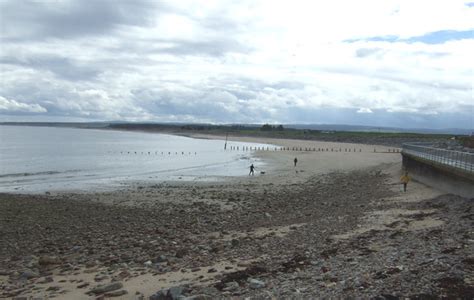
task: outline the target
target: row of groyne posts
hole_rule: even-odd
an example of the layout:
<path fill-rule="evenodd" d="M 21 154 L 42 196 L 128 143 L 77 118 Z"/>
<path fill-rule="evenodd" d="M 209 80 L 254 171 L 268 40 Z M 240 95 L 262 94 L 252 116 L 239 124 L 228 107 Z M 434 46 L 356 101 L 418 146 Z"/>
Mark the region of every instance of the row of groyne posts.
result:
<path fill-rule="evenodd" d="M 355 148 L 357 147 L 352 148 L 332 147 L 331 148 L 327 147 L 323 148 L 319 147 L 320 148 L 312 147 L 275 147 L 265 146 L 267 147 L 259 146 L 230 146 L 228 150 L 235 151 L 288 151 L 311 152 L 362 152 L 362 148 Z M 373 150 L 374 153 L 400 153 L 400 149 L 394 148 L 389 148 L 384 151 L 377 150 L 375 147 Z"/>
<path fill-rule="evenodd" d="M 112 154 L 133 155 L 163 155 L 161 156 L 169 155 L 167 156 L 176 155 L 186 155 L 190 156 L 193 155 L 197 155 L 197 152 L 183 151 L 108 151 L 107 154 Z"/>
<path fill-rule="evenodd" d="M 308 147 L 286 147 L 264 146 L 230 146 L 223 150 L 230 151 L 277 151 L 312 152 L 352 152 L 350 153 L 363 152 L 361 148 L 356 148 L 328 147 L 324 148 Z M 169 156 L 173 155 L 190 156 L 199 154 L 195 151 L 107 151 L 108 154 L 135 155 L 154 155 Z M 390 148 L 382 150 L 376 148 L 372 148 L 374 153 L 400 153 L 400 149 L 394 148 Z"/>

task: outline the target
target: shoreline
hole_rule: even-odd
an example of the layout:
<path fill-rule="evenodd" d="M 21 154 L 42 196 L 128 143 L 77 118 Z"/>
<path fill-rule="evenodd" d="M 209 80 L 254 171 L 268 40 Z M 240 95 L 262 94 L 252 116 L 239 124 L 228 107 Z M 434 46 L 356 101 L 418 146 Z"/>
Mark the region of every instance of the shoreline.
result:
<path fill-rule="evenodd" d="M 323 174 L 334 171 L 346 171 L 373 166 L 386 161 L 387 156 L 392 156 L 387 160 L 394 162 L 399 154 L 394 152 L 395 148 L 383 146 L 310 141 L 302 140 L 244 137 L 229 137 L 227 151 L 231 152 L 251 155 L 248 164 L 255 163 L 255 159 L 262 162 L 262 167 L 257 165 L 256 176 L 265 175 L 265 179 L 258 180 L 279 182 L 287 175 L 291 176 L 295 169 L 292 165 L 293 157 L 300 157 L 300 164 L 304 164 L 305 168 L 300 171 L 298 176 L 306 180 L 311 174 Z M 79 193 L 83 190 L 89 193 L 125 189 L 129 186 L 140 184 L 140 180 L 144 184 L 152 185 L 156 182 L 185 182 L 192 184 L 198 182 L 243 181 L 248 176 L 248 169 L 237 170 L 241 176 L 190 174 L 182 174 L 175 170 L 170 181 L 164 174 L 174 171 L 159 172 L 151 179 L 152 173 L 134 178 L 113 180 L 106 186 L 95 186 L 91 185 L 86 189 L 73 186 L 62 188 L 57 187 L 32 190 L 24 190 L 14 185 L 2 192 L 11 193 L 36 194 L 45 192 L 52 193 L 65 193 L 72 192 Z M 286 151 L 266 151 L 254 150 L 250 152 L 244 151 L 230 150 L 233 142 L 272 145 L 279 147 L 304 149 L 302 151 L 294 150 Z M 225 140 L 224 136 L 196 134 L 188 135 L 176 135 L 194 139 Z M 84 177 L 76 179 L 85 184 L 91 180 Z M 96 180 L 102 181 L 108 177 L 101 177 Z M 390 149 L 394 153 L 387 153 Z M 312 151 L 304 151 L 305 148 Z M 123 178 L 129 175 L 123 174 Z M 198 170 L 199 167 L 192 167 Z M 155 134 L 149 132 L 143 133 Z M 176 134 L 166 133 L 170 135 Z"/>
<path fill-rule="evenodd" d="M 33 194 L 46 192 L 101 191 L 121 188 L 127 184 L 140 181 L 149 182 L 176 180 L 183 181 L 196 181 L 223 180 L 217 177 L 237 176 L 246 174 L 247 162 L 254 158 L 254 151 L 239 152 L 221 151 L 221 141 L 217 140 L 204 142 L 194 139 L 161 134 L 157 139 L 150 133 L 141 134 L 129 133 L 124 135 L 124 142 L 115 147 L 101 144 L 94 148 L 94 136 L 117 139 L 121 139 L 122 133 L 109 134 L 100 132 L 92 134 L 92 142 L 84 149 L 88 154 L 70 154 L 66 151 L 57 153 L 56 159 L 49 153 L 54 152 L 54 146 L 48 145 L 49 149 L 43 151 L 45 156 L 50 155 L 50 159 L 45 163 L 32 164 L 31 161 L 40 160 L 42 155 L 30 150 L 32 157 L 26 156 L 25 160 L 29 160 L 27 164 L 18 164 L 22 156 L 17 155 L 10 161 L 6 160 L 2 171 L 0 191 L 4 192 Z M 138 146 L 134 149 L 128 140 L 133 140 L 135 134 L 137 139 L 146 143 L 150 140 L 159 140 L 147 146 Z M 73 128 L 75 134 L 81 136 L 89 132 L 79 131 Z M 167 146 L 167 140 L 175 142 Z M 145 147 L 145 151 L 133 151 Z M 260 144 L 246 146 L 264 146 Z M 10 148 L 17 144 L 11 143 Z M 11 150 L 6 149 L 5 153 Z"/>

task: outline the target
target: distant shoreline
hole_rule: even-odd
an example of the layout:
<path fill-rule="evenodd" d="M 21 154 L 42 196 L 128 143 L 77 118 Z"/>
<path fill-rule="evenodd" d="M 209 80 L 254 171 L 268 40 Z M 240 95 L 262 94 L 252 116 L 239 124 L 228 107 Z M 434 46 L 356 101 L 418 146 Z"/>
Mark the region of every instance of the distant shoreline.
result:
<path fill-rule="evenodd" d="M 11 126 L 29 126 L 52 127 L 61 127 L 87 129 L 114 130 L 133 132 L 137 132 L 158 133 L 189 137 L 206 136 L 210 137 L 215 136 L 219 137 L 226 136 L 237 138 L 242 137 L 302 140 L 307 140 L 329 142 L 338 142 L 399 147 L 404 143 L 409 142 L 430 142 L 435 143 L 444 142 L 450 139 L 454 135 L 450 134 L 436 134 L 401 132 L 347 131 L 332 131 L 285 128 L 281 130 L 266 131 L 257 126 L 231 125 L 211 125 L 189 124 L 191 125 L 140 123 L 70 123 L 60 122 L 56 123 L 44 122 L 2 122 L 0 125 Z"/>
<path fill-rule="evenodd" d="M 370 133 L 401 134 L 441 135 L 450 135 L 468 136 L 474 133 L 472 128 L 409 128 L 393 127 L 358 125 L 332 124 L 277 124 L 272 127 L 283 127 L 288 130 L 318 131 L 327 133 L 334 132 Z M 235 130 L 236 128 L 247 129 L 257 129 L 261 128 L 263 124 L 241 124 L 237 123 L 223 124 L 189 123 L 166 123 L 144 122 L 122 122 L 118 121 L 114 122 L 99 121 L 97 122 L 0 122 L 0 125 L 37 126 L 66 127 L 95 128 L 113 127 L 117 126 L 124 127 L 149 126 L 163 128 L 181 128 L 185 127 L 192 128 L 208 128 L 230 130 Z M 271 124 L 265 124 L 271 126 Z"/>

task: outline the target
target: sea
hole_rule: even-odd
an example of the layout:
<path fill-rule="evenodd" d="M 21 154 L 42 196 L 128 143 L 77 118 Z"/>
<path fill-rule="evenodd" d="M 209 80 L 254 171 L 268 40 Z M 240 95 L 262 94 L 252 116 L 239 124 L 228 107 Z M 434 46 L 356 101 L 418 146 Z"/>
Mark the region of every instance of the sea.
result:
<path fill-rule="evenodd" d="M 228 142 L 225 149 L 225 140 L 200 139 L 164 134 L 109 130 L 54 127 L 22 126 L 0 126 L 0 192 L 35 193 L 57 191 L 99 191 L 119 188 L 129 184 L 140 182 L 193 181 L 207 181 L 222 180 L 236 176 L 248 176 L 250 164 L 254 164 L 258 170 L 264 169 L 266 164 L 255 156 L 255 151 L 250 149 L 260 148 L 271 149 L 273 145 L 238 142 Z"/>

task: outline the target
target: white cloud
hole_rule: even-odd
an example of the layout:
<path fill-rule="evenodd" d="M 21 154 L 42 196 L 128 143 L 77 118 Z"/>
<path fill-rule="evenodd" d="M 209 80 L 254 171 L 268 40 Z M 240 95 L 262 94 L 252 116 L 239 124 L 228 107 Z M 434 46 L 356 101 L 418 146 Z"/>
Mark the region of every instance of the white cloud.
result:
<path fill-rule="evenodd" d="M 385 112 L 442 117 L 447 114 L 465 114 L 473 107 L 472 80 L 474 39 L 454 40 L 438 44 L 377 42 L 365 39 L 371 37 L 396 36 L 407 39 L 442 30 L 464 31 L 473 29 L 474 9 L 457 0 L 436 1 L 376 0 L 348 1 L 207 1 L 161 2 L 155 6 L 144 0 L 132 6 L 124 2 L 98 0 L 93 15 L 85 2 L 72 1 L 42 2 L 27 7 L 18 1 L 3 1 L 0 10 L 4 26 L 1 30 L 2 45 L 0 49 L 2 112 L 13 113 L 15 107 L 23 105 L 53 117 L 87 118 L 97 120 L 124 119 L 130 120 L 232 122 L 284 121 L 298 123 L 309 111 L 337 109 L 357 112 L 355 118 L 371 117 Z"/>
<path fill-rule="evenodd" d="M 22 103 L 12 99 L 7 99 L 1 96 L 0 97 L 0 112 L 4 111 L 7 112 L 31 113 L 44 113 L 48 111 L 43 107 L 37 104 L 30 104 Z"/>
<path fill-rule="evenodd" d="M 357 113 L 373 113 L 373 111 L 369 108 L 359 108 L 361 109 L 357 110 Z"/>

